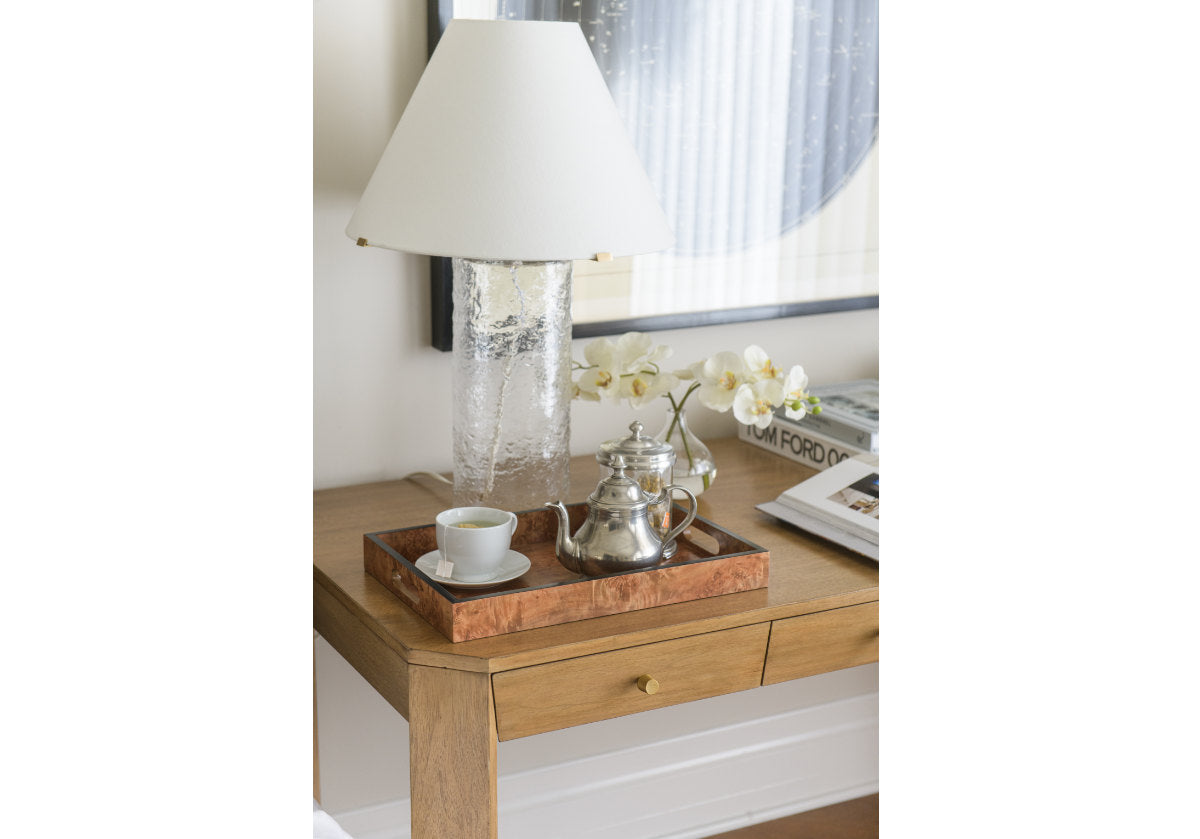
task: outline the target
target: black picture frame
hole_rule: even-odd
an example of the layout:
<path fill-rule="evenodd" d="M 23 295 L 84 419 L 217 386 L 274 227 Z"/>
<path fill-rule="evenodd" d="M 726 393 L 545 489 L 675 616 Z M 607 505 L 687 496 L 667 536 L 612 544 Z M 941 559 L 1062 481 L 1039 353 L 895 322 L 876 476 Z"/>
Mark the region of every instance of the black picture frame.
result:
<path fill-rule="evenodd" d="M 827 299 L 792 301 L 738 308 L 727 308 L 579 323 L 572 323 L 573 338 L 587 338 L 636 331 L 644 332 L 755 321 L 879 308 L 879 295 L 870 295 Z M 433 255 L 430 259 L 431 313 L 431 345 L 438 350 L 451 351 L 453 342 L 452 259 Z M 427 31 L 428 55 L 431 56 L 446 26 L 453 16 L 454 0 L 427 0 Z M 514 3 L 514 7 L 536 20 L 546 0 L 523 0 Z M 558 0 L 546 6 L 560 8 Z M 522 16 L 510 10 L 509 17 Z M 729 0 L 710 0 L 715 3 Z"/>

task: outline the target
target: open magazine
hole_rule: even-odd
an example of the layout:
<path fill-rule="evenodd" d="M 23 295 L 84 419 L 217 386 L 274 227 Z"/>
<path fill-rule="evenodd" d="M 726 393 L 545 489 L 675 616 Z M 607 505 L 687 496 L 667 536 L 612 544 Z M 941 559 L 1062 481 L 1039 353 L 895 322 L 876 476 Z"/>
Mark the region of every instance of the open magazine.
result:
<path fill-rule="evenodd" d="M 862 454 L 845 460 L 788 489 L 773 501 L 760 504 L 757 508 L 821 537 L 828 539 L 878 561 L 879 531 L 879 460 L 877 454 Z"/>

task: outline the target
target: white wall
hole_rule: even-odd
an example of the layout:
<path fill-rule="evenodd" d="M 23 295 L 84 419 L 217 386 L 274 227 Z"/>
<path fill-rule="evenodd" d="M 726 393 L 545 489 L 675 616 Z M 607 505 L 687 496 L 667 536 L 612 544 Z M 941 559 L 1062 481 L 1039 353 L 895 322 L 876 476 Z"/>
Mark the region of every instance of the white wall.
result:
<path fill-rule="evenodd" d="M 357 247 L 342 231 L 425 63 L 425 0 L 316 0 L 314 30 L 314 487 L 321 488 L 399 477 L 413 471 L 450 469 L 450 356 L 430 347 L 428 259 L 380 249 Z M 693 708 L 671 709 L 507 744 L 501 751 L 502 788 L 519 783 L 505 765 L 542 766 L 606 750 L 611 738 L 648 745 L 671 738 L 665 731 L 687 729 L 687 737 L 651 750 L 666 767 L 685 751 L 705 748 L 704 714 L 713 713 L 712 755 L 722 754 L 721 730 L 747 724 L 773 702 L 795 709 L 813 700 L 816 706 L 841 709 L 864 738 L 873 716 L 876 668 L 870 667 L 797 683 L 708 701 Z M 385 823 L 406 805 L 406 724 L 327 646 L 318 648 L 318 697 L 321 726 L 323 806 L 372 831 L 371 816 L 349 811 L 377 804 L 385 809 L 373 811 Z M 762 344 L 780 365 L 802 363 L 815 383 L 878 375 L 878 312 L 866 311 L 653 333 L 656 339 L 675 348 L 675 359 L 685 364 L 724 349 L 740 350 L 750 343 Z M 674 817 L 648 818 L 628 828 L 624 836 L 682 836 L 696 818 L 715 824 L 739 811 L 744 819 L 813 805 L 869 792 L 877 778 L 874 751 L 857 745 L 858 760 L 823 777 L 815 765 L 804 783 L 776 785 L 752 801 L 730 800 L 703 813 L 680 804 Z M 572 451 L 590 453 L 602 441 L 619 435 L 639 412 L 607 405 L 575 404 L 572 415 Z M 626 812 L 657 805 L 637 796 L 637 784 L 621 785 L 621 769 L 603 761 L 589 765 L 589 772 L 614 771 L 605 809 L 619 811 L 610 796 L 628 793 Z M 846 724 L 799 712 L 784 716 L 790 725 L 813 726 L 802 741 L 833 743 L 829 725 L 840 731 Z M 697 411 L 691 422 L 702 438 L 734 434 L 732 415 Z M 766 756 L 778 738 L 774 729 L 751 726 Z M 521 822 L 502 814 L 502 829 Z M 571 806 L 586 806 L 587 796 Z"/>

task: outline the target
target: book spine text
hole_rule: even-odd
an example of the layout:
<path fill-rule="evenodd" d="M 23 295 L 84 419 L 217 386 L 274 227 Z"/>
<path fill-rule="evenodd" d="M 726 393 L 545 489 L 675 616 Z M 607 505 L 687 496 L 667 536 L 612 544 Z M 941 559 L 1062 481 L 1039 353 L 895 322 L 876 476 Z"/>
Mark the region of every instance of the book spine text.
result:
<path fill-rule="evenodd" d="M 866 450 L 799 427 L 798 425 L 776 419 L 765 429 L 739 424 L 739 437 L 744 441 L 821 471 L 853 456 L 863 454 Z"/>

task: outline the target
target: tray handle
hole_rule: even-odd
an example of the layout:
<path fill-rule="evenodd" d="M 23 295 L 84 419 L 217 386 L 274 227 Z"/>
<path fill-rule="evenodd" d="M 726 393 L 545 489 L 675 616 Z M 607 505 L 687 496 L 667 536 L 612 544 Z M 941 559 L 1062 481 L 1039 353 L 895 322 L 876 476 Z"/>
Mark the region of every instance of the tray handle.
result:
<path fill-rule="evenodd" d="M 391 589 L 411 606 L 416 608 L 420 599 L 418 591 L 410 585 L 399 571 L 393 571 L 391 578 L 392 585 Z"/>

